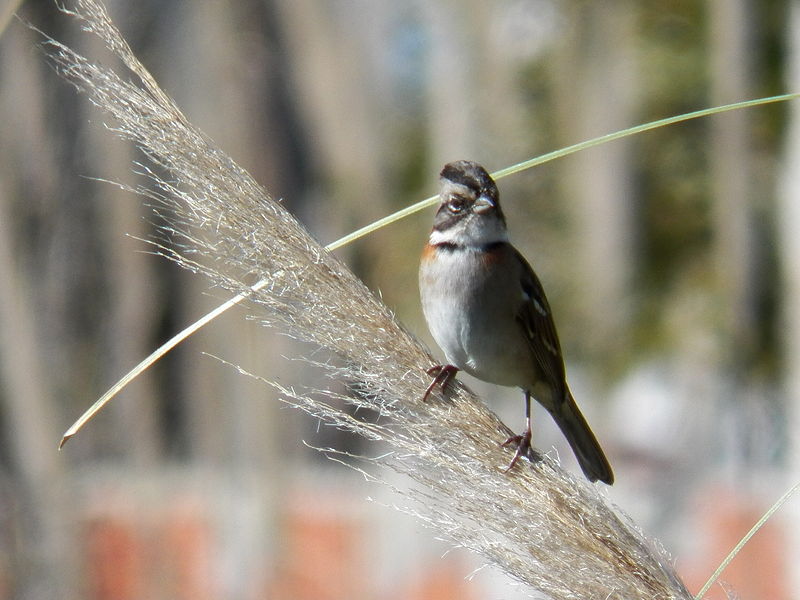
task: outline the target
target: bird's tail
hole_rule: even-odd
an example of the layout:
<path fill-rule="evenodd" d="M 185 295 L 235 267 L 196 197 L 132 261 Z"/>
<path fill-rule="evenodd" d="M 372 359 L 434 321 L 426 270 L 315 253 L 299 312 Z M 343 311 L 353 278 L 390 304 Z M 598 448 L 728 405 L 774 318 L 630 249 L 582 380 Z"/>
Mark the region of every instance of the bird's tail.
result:
<path fill-rule="evenodd" d="M 567 391 L 565 401 L 557 405 L 551 410 L 551 414 L 569 443 L 586 477 L 591 481 L 601 481 L 609 485 L 613 485 L 614 477 L 612 469 L 600 445 L 569 391 Z"/>

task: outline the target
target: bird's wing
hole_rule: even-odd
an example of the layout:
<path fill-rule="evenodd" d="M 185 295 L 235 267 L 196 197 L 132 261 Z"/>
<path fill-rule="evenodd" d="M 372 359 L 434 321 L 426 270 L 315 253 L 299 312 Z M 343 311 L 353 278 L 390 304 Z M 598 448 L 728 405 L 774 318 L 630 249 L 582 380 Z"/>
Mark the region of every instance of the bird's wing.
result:
<path fill-rule="evenodd" d="M 564 398 L 566 391 L 564 363 L 551 311 L 542 286 L 537 276 L 522 255 L 516 252 L 523 269 L 521 277 L 524 300 L 516 317 L 523 327 L 535 360 L 548 383 L 552 386 L 555 398 Z"/>

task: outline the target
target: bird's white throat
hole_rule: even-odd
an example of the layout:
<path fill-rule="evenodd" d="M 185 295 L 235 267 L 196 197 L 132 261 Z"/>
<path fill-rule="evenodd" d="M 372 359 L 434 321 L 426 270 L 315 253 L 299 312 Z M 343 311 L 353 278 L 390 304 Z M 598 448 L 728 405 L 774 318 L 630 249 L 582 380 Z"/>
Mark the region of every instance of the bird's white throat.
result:
<path fill-rule="evenodd" d="M 508 233 L 504 222 L 498 218 L 491 218 L 471 216 L 443 230 L 433 230 L 430 235 L 429 243 L 433 245 L 444 244 L 454 244 L 460 246 L 469 246 L 480 247 L 499 242 L 508 242 Z"/>

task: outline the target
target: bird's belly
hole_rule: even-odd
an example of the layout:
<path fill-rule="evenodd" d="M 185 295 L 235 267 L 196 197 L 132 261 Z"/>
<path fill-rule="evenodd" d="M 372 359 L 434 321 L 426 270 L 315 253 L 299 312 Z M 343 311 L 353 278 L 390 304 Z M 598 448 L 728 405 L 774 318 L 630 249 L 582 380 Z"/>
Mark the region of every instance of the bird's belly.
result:
<path fill-rule="evenodd" d="M 535 364 L 528 344 L 516 319 L 509 315 L 506 319 L 462 318 L 469 314 L 471 307 L 459 305 L 459 297 L 443 298 L 429 306 L 426 312 L 432 335 L 444 352 L 449 363 L 482 380 L 499 385 L 527 387 L 537 379 L 534 372 Z"/>
<path fill-rule="evenodd" d="M 504 326 L 496 321 L 491 329 L 480 328 L 463 331 L 461 339 L 465 361 L 461 368 L 468 373 L 482 380 L 499 385 L 527 388 L 536 378 L 533 372 L 534 363 L 529 346 L 521 334 L 520 328 L 514 320 Z"/>

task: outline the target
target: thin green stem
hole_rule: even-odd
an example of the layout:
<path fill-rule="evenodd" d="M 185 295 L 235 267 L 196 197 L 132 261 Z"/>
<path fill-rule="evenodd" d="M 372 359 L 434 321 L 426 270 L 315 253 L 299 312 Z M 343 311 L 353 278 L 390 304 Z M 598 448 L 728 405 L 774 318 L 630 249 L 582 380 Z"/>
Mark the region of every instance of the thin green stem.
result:
<path fill-rule="evenodd" d="M 800 489 L 800 483 L 797 483 L 780 497 L 746 534 L 726 557 L 704 585 L 695 597 L 695 600 L 701 600 L 713 584 L 720 576 L 730 563 L 744 546 L 753 536 L 757 531 L 761 529 L 771 516 L 795 493 Z"/>
<path fill-rule="evenodd" d="M 575 144 L 566 147 L 505 168 L 492 173 L 493 178 L 500 179 L 562 157 L 606 143 L 662 127 L 733 110 L 741 109 L 800 98 L 800 92 L 744 101 L 700 110 L 650 122 L 607 134 Z M 432 196 L 361 228 L 329 244 L 326 249 L 333 250 L 353 242 L 379 229 L 431 206 L 437 202 L 438 196 Z"/>

